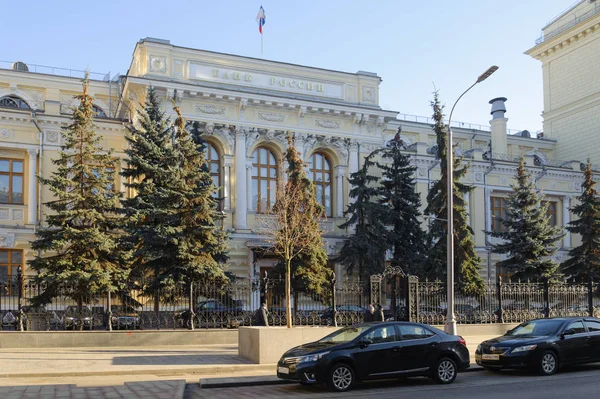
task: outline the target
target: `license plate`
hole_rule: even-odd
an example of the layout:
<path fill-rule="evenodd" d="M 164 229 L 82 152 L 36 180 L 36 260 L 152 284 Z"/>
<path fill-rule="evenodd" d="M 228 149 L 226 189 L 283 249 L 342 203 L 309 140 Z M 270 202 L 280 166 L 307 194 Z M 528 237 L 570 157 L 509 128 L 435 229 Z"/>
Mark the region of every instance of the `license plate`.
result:
<path fill-rule="evenodd" d="M 289 374 L 289 368 L 285 367 L 278 367 L 278 372 L 281 374 Z"/>
<path fill-rule="evenodd" d="M 482 360 L 499 360 L 500 356 L 501 355 L 495 354 L 482 354 Z"/>

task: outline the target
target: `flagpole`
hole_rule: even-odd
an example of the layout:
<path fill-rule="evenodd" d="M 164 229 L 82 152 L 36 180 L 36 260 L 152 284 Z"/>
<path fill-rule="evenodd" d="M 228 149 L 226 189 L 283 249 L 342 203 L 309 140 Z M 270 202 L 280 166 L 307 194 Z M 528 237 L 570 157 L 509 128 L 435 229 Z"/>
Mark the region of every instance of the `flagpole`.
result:
<path fill-rule="evenodd" d="M 261 58 L 263 55 L 263 35 L 261 32 Z"/>

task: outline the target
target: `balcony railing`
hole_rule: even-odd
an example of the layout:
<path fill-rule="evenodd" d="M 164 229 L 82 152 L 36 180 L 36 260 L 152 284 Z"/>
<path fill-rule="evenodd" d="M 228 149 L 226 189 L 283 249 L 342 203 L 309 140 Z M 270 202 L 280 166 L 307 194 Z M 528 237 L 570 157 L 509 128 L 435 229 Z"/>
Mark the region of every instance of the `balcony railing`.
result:
<path fill-rule="evenodd" d="M 491 127 L 488 125 L 483 125 L 471 123 L 456 121 L 452 121 L 452 127 L 455 128 L 484 131 L 487 132 L 491 132 Z M 407 121 L 421 123 L 433 125 L 435 122 L 433 118 L 429 117 L 407 114 L 398 114 L 397 119 Z M 521 131 L 514 129 L 507 129 L 507 133 L 512 135 Z M 443 122 L 447 123 L 447 119 Z"/>
<path fill-rule="evenodd" d="M 593 8 L 578 16 L 574 13 L 574 18 L 563 25 L 559 26 L 552 30 L 547 32 L 543 32 L 542 36 L 536 40 L 536 45 L 543 43 L 543 42 L 552 38 L 578 24 L 589 19 L 595 15 L 600 12 L 600 6 L 595 1 Z M 549 23 L 546 26 L 550 25 L 557 21 L 571 10 L 582 2 L 581 0 L 572 6 Z"/>
<path fill-rule="evenodd" d="M 5 61 L 0 60 L 0 69 L 15 70 L 24 72 L 44 74 L 74 78 L 78 78 L 82 79 L 85 75 L 86 71 L 73 69 L 54 67 L 26 63 L 27 70 L 14 68 L 15 62 Z M 89 77 L 91 80 L 106 81 L 110 81 L 111 76 L 110 72 L 105 74 L 103 73 L 89 72 Z"/>

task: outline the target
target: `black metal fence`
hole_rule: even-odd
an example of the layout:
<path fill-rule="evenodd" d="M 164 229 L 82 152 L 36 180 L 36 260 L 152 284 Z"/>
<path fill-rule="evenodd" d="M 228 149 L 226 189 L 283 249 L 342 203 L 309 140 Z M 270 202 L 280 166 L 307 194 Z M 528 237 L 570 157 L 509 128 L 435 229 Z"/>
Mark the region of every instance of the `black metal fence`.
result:
<path fill-rule="evenodd" d="M 0 316 L 3 330 L 27 330 L 31 331 L 83 329 L 150 329 L 231 328 L 256 324 L 255 313 L 263 302 L 267 304 L 269 325 L 286 325 L 285 290 L 284 279 L 257 278 L 232 280 L 224 284 L 211 281 L 198 281 L 193 284 L 191 294 L 189 286 L 183 285 L 167 290 L 152 290 L 152 282 L 141 279 L 130 282 L 127 288 L 120 292 L 113 292 L 84 298 L 81 309 L 73 299 L 61 294 L 44 306 L 33 307 L 30 300 L 44 291 L 44 285 L 36 283 L 34 276 L 16 276 L 0 282 Z M 416 277 L 397 274 L 372 276 L 367 282 L 354 279 L 334 280 L 319 293 L 306 292 L 292 282 L 292 321 L 294 325 L 322 326 L 335 325 L 342 326 L 362 322 L 367 304 L 381 304 L 387 319 L 408 320 L 437 325 L 444 324 L 446 317 L 446 283 L 439 281 L 419 281 Z M 473 296 L 455 295 L 455 314 L 458 323 L 484 323 L 519 322 L 542 317 L 598 315 L 600 303 L 599 287 L 598 283 L 582 284 L 563 282 L 549 284 L 530 282 L 499 282 L 486 284 L 483 295 Z"/>

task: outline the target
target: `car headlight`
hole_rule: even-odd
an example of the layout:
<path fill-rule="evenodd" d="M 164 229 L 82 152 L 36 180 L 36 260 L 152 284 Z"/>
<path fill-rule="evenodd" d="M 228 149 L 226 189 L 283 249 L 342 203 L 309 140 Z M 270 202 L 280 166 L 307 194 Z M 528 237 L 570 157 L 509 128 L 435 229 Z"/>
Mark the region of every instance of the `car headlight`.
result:
<path fill-rule="evenodd" d="M 328 351 L 326 352 L 322 352 L 317 354 L 305 356 L 300 357 L 299 362 L 299 363 L 308 362 L 315 362 L 317 361 L 329 353 L 331 353 Z"/>
<path fill-rule="evenodd" d="M 477 347 L 476 351 L 481 353 L 482 351 L 482 347 L 480 343 Z"/>
<path fill-rule="evenodd" d="M 538 346 L 536 345 L 529 345 L 525 346 L 522 346 L 514 348 L 511 352 L 512 353 L 526 352 L 529 351 L 533 350 Z"/>

